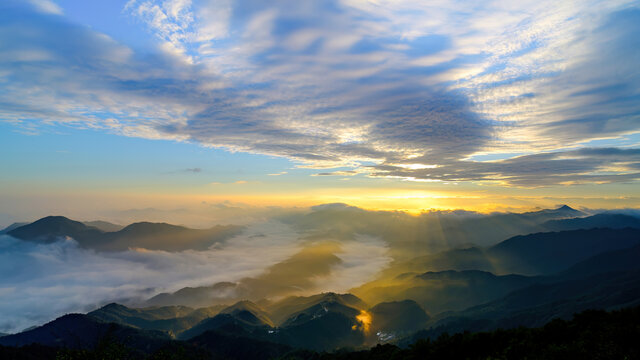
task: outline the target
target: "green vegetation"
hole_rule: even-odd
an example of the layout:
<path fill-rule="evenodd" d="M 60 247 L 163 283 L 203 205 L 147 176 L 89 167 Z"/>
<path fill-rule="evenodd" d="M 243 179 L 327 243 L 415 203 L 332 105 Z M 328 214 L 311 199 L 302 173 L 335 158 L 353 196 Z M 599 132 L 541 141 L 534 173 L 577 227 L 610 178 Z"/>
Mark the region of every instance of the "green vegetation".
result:
<path fill-rule="evenodd" d="M 215 333 L 203 336 L 196 342 L 167 341 L 166 345 L 149 353 L 127 347 L 109 338 L 101 340 L 93 349 L 84 350 L 62 349 L 37 345 L 30 345 L 19 348 L 11 347 L 0 347 L 0 359 L 40 359 L 63 360 L 86 359 L 232 359 L 328 360 L 401 359 L 466 359 L 470 360 L 525 359 L 640 359 L 640 307 L 608 312 L 597 310 L 589 310 L 577 315 L 571 321 L 555 320 L 540 328 L 521 328 L 475 333 L 444 334 L 435 340 L 421 339 L 404 349 L 392 344 L 378 345 L 368 350 L 356 351 L 342 350 L 331 353 L 323 353 L 306 350 L 292 350 L 288 347 L 258 340 Z"/>
<path fill-rule="evenodd" d="M 434 341 L 422 339 L 405 349 L 389 344 L 379 345 L 367 351 L 326 353 L 321 354 L 304 351 L 285 355 L 280 359 L 285 360 L 311 359 L 316 360 L 401 359 L 466 359 L 470 360 L 531 359 L 640 359 L 640 307 L 607 313 L 603 311 L 589 310 L 577 315 L 571 321 L 555 320 L 540 328 L 520 328 L 477 333 L 460 333 L 453 335 L 444 334 Z"/>

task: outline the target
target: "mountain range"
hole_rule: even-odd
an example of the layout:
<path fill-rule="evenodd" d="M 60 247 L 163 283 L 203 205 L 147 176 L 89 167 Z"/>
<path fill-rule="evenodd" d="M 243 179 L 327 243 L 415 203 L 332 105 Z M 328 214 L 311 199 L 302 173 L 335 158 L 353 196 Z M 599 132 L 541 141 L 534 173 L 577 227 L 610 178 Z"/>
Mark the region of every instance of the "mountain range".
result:
<path fill-rule="evenodd" d="M 456 271 L 428 272 L 415 276 L 422 281 L 440 281 L 448 287 L 461 281 L 481 284 L 476 290 L 498 286 L 499 290 L 496 299 L 458 311 L 446 311 L 430 315 L 414 300 L 383 302 L 371 307 L 354 295 L 327 293 L 304 297 L 288 297 L 275 302 L 264 301 L 261 306 L 249 301 L 241 301 L 231 306 L 196 309 L 185 307 L 159 307 L 132 309 L 122 305 L 110 304 L 75 319 L 82 325 L 88 317 L 101 324 L 114 323 L 142 331 L 140 336 L 149 336 L 148 331 L 160 331 L 167 337 L 189 341 L 213 332 L 296 348 L 319 350 L 329 350 L 341 347 L 358 347 L 377 342 L 405 342 L 427 337 L 434 338 L 445 332 L 451 333 L 465 330 L 480 331 L 521 326 L 540 326 L 555 318 L 570 318 L 573 313 L 592 308 L 612 309 L 640 305 L 640 263 L 634 261 L 640 254 L 640 244 L 630 248 L 603 252 L 573 265 L 567 269 L 550 276 L 525 277 L 521 276 L 499 276 L 479 271 Z M 1 345 L 17 345 L 35 342 L 47 345 L 57 342 L 75 344 L 65 337 L 74 334 L 74 327 L 66 326 L 71 330 L 67 332 L 56 332 L 40 328 L 0 338 Z M 57 329 L 70 320 L 64 317 L 60 321 L 44 325 L 45 329 L 55 325 Z M 512 291 L 500 287 L 505 279 L 515 284 Z M 43 335 L 54 333 L 63 340 L 53 340 Z M 582 276 L 582 269 L 590 269 Z M 485 299 L 480 296 L 476 301 L 481 302 Z M 88 339 L 83 344 L 92 344 Z"/>
<path fill-rule="evenodd" d="M 103 251 L 122 251 L 132 248 L 143 248 L 151 250 L 180 251 L 190 249 L 203 250 L 216 243 L 222 242 L 236 235 L 242 231 L 242 227 L 233 225 L 219 225 L 209 229 L 192 229 L 181 226 L 159 223 L 142 222 L 134 223 L 124 227 L 102 221 L 96 221 L 84 223 L 72 220 L 62 216 L 48 216 L 32 223 L 24 224 L 16 223 L 3 230 L 3 233 L 22 240 L 46 243 L 50 243 L 64 237 L 69 237 L 77 241 L 80 247 Z"/>
<path fill-rule="evenodd" d="M 34 344 L 55 348 L 94 349 L 106 338 L 129 348 L 143 357 L 159 351 L 185 351 L 192 356 L 238 359 L 252 358 L 265 359 L 293 354 L 301 359 L 315 357 L 316 351 L 359 350 L 378 344 L 394 344 L 404 349 L 425 339 L 441 341 L 443 334 L 486 332 L 522 327 L 543 327 L 557 319 L 570 320 L 574 314 L 593 309 L 613 310 L 640 307 L 640 219 L 628 215 L 607 213 L 590 216 L 564 206 L 556 209 L 523 214 L 489 215 L 490 220 L 470 219 L 482 229 L 489 222 L 496 224 L 514 221 L 508 232 L 527 227 L 536 231 L 516 234 L 499 241 L 483 241 L 428 254 L 417 253 L 413 258 L 397 258 L 373 280 L 342 294 L 331 292 L 290 296 L 277 289 L 305 284 L 302 279 L 315 274 L 324 274 L 341 261 L 332 247 L 324 244 L 319 249 L 305 250 L 267 269 L 263 274 L 233 282 L 220 282 L 208 286 L 184 288 L 172 293 L 157 294 L 145 301 L 143 307 L 111 303 L 84 314 L 70 314 L 30 330 L 0 337 L 0 345 L 12 347 Z M 169 245 L 171 236 L 177 236 L 196 247 L 224 240 L 223 232 L 241 231 L 241 228 L 197 230 L 165 224 L 138 223 L 110 232 L 103 229 L 60 217 L 48 217 L 29 224 L 13 226 L 5 233 L 24 241 L 52 242 L 61 236 L 71 236 L 81 246 L 102 251 L 115 251 L 138 246 L 178 252 L 181 248 Z M 217 297 L 222 292 L 237 294 L 224 298 Z M 298 279 L 305 267 L 314 269 Z"/>
<path fill-rule="evenodd" d="M 313 237 L 328 236 L 345 239 L 351 238 L 356 234 L 365 234 L 382 238 L 393 245 L 391 250 L 399 255 L 408 253 L 410 257 L 447 248 L 474 245 L 483 247 L 493 245 L 503 240 L 517 235 L 548 231 L 562 230 L 548 228 L 549 221 L 584 217 L 588 214 L 565 205 L 552 209 L 546 209 L 522 213 L 503 213 L 483 214 L 461 211 L 436 211 L 426 212 L 416 216 L 400 213 L 392 213 L 393 221 L 389 221 L 390 212 L 365 210 L 343 204 L 329 204 L 315 207 L 308 213 L 283 216 L 278 219 Z"/>

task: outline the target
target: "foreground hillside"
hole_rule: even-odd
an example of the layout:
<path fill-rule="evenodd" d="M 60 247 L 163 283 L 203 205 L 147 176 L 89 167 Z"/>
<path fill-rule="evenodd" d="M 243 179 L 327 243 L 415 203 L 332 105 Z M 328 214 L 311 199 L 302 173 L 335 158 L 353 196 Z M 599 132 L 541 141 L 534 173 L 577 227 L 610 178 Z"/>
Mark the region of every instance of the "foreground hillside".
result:
<path fill-rule="evenodd" d="M 124 343 L 118 336 L 105 337 L 91 348 L 83 349 L 56 348 L 42 345 L 28 345 L 20 348 L 0 346 L 0 358 L 7 359 L 185 359 L 253 359 L 312 360 L 391 359 L 467 359 L 471 360 L 506 359 L 640 359 L 640 345 L 637 341 L 640 336 L 640 306 L 611 312 L 589 310 L 577 315 L 571 321 L 555 320 L 539 328 L 519 328 L 476 333 L 443 334 L 435 340 L 419 340 L 405 349 L 389 344 L 376 346 L 368 350 L 358 351 L 343 350 L 332 353 L 323 353 L 306 350 L 294 350 L 287 346 L 235 335 L 228 335 L 212 332 L 188 342 L 181 342 L 166 340 L 162 346 L 157 345 L 147 352 L 131 347 L 136 346 L 135 342 Z"/>
<path fill-rule="evenodd" d="M 491 332 L 444 334 L 434 341 L 419 340 L 407 348 L 403 349 L 393 345 L 379 345 L 367 351 L 320 354 L 305 352 L 287 354 L 280 359 L 301 359 L 345 360 L 366 359 L 466 359 L 470 360 L 511 359 L 640 359 L 640 345 L 637 341 L 640 337 L 640 307 L 608 312 L 591 310 L 578 314 L 571 321 L 555 320 L 539 328 L 519 328 L 507 330 L 496 330 Z"/>

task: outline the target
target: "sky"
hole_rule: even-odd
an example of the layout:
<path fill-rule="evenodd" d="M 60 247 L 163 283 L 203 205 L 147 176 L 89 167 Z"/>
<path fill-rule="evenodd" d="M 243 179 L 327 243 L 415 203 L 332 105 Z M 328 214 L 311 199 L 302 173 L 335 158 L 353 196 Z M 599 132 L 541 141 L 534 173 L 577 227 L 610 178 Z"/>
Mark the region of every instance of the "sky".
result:
<path fill-rule="evenodd" d="M 56 213 L 86 220 L 103 218 L 124 223 L 136 218 L 165 219 L 200 227 L 220 222 L 248 222 L 278 209 L 339 202 L 366 208 L 418 212 L 429 209 L 466 209 L 484 212 L 528 209 L 566 204 L 579 208 L 637 208 L 640 204 L 640 6 L 634 1 L 491 1 L 339 0 L 317 1 L 154 0 L 104 1 L 66 0 L 4 0 L 0 8 L 0 226 Z"/>

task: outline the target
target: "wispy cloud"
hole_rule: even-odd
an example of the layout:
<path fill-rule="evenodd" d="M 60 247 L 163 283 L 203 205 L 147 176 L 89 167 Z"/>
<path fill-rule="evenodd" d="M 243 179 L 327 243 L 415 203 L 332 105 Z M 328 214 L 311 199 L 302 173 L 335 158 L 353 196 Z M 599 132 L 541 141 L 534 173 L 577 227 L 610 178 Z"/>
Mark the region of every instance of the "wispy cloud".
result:
<path fill-rule="evenodd" d="M 637 179 L 635 157 L 608 166 L 587 149 L 591 140 L 607 138 L 613 141 L 640 131 L 640 73 L 637 56 L 640 9 L 631 1 L 510 2 L 402 1 L 251 2 L 174 0 L 170 1 L 131 0 L 123 10 L 157 38 L 159 53 L 146 56 L 86 27 L 68 23 L 63 16 L 11 1 L 2 5 L 0 75 L 4 85 L 0 93 L 0 116 L 21 126 L 42 122 L 99 128 L 129 136 L 195 141 L 207 146 L 285 157 L 312 168 L 371 169 L 371 176 L 392 176 L 409 180 L 486 181 L 525 186 L 630 181 Z M 526 155 L 492 164 L 479 164 L 466 160 L 476 154 L 522 153 Z M 581 161 L 563 159 L 565 152 L 585 148 Z M 546 172 L 531 166 L 551 165 Z"/>
<path fill-rule="evenodd" d="M 411 180 L 449 181 L 453 182 L 470 181 L 493 183 L 526 187 L 535 187 L 555 185 L 559 184 L 568 185 L 591 183 L 629 182 L 640 179 L 640 149 L 596 148 L 584 148 L 579 150 L 552 152 L 519 156 L 504 160 L 484 162 L 460 161 L 434 168 L 412 169 L 394 165 L 381 165 L 375 166 L 371 176 L 378 177 L 394 177 Z"/>
<path fill-rule="evenodd" d="M 348 170 L 344 171 L 323 172 L 312 175 L 314 176 L 353 176 L 358 174 L 358 172 L 354 170 Z"/>
<path fill-rule="evenodd" d="M 54 14 L 58 15 L 62 15 L 63 13 L 62 9 L 54 2 L 50 0 L 28 0 L 29 4 L 30 3 L 39 10 L 46 13 Z"/>

